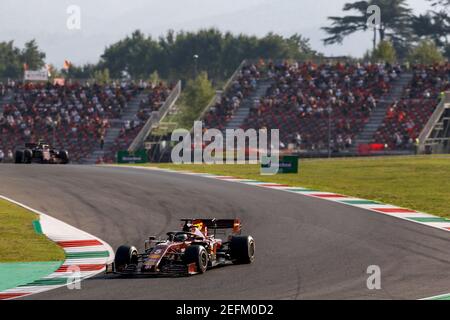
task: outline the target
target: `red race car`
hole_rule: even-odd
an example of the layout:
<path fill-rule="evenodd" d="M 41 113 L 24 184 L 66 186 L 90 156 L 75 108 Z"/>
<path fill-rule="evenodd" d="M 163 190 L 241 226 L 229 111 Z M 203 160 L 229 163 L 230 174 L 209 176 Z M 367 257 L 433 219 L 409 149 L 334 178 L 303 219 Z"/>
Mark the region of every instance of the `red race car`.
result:
<path fill-rule="evenodd" d="M 48 144 L 42 141 L 37 142 L 39 143 L 26 143 L 24 148 L 21 147 L 16 149 L 15 154 L 15 163 L 18 164 L 27 163 L 25 164 L 37 163 L 60 164 L 66 164 L 70 163 L 68 151 L 64 150 L 57 150 L 53 148 Z"/>
<path fill-rule="evenodd" d="M 141 254 L 134 246 L 122 245 L 117 249 L 114 262 L 107 266 L 107 273 L 115 273 L 125 275 L 141 275 L 152 276 L 161 275 L 165 276 L 172 275 L 189 275 L 204 273 L 207 269 L 226 264 L 248 264 L 253 262 L 255 258 L 255 242 L 252 236 L 241 236 L 241 223 L 239 219 L 182 219 L 184 225 L 181 231 L 167 232 L 167 239 L 158 239 L 151 237 L 145 241 L 145 250 Z M 219 239 L 217 234 L 222 234 L 226 240 Z"/>

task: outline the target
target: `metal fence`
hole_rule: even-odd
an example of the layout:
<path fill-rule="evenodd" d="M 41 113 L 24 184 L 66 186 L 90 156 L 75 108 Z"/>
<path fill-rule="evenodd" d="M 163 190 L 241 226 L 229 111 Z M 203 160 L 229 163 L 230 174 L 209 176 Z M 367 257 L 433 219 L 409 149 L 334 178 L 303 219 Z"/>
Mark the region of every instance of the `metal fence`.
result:
<path fill-rule="evenodd" d="M 157 111 L 153 112 L 148 120 L 144 126 L 133 141 L 128 149 L 130 153 L 134 152 L 143 146 L 145 141 L 151 132 L 154 127 L 166 116 L 169 111 L 175 104 L 179 97 L 181 93 L 181 81 L 179 81 L 168 97 L 161 108 Z"/>
<path fill-rule="evenodd" d="M 426 147 L 429 142 L 430 137 L 432 132 L 433 132 L 434 128 L 441 118 L 444 112 L 450 103 L 450 91 L 446 92 L 443 98 L 439 103 L 435 110 L 429 119 L 427 123 L 418 137 L 419 141 L 419 153 L 425 152 Z"/>

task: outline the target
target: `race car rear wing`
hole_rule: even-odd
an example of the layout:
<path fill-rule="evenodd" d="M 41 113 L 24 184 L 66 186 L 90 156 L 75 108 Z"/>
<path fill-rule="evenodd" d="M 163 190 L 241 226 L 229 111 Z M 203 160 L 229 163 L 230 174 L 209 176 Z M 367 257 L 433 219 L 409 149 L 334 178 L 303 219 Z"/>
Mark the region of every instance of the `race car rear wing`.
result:
<path fill-rule="evenodd" d="M 36 143 L 25 143 L 25 148 L 32 149 L 38 146 L 38 144 Z"/>
<path fill-rule="evenodd" d="M 206 227 L 211 230 L 232 229 L 234 233 L 239 234 L 241 231 L 242 226 L 240 220 L 241 219 L 209 219 L 198 218 L 194 219 L 182 219 L 180 220 L 186 223 L 191 223 L 194 225 L 203 225 L 199 228 L 202 229 L 204 228 L 202 227 Z"/>

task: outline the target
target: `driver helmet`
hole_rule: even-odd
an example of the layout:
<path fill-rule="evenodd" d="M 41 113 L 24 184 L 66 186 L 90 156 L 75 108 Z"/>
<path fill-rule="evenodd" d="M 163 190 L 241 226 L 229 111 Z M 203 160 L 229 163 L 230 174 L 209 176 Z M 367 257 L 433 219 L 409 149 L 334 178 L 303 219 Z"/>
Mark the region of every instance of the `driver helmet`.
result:
<path fill-rule="evenodd" d="M 187 241 L 188 237 L 188 235 L 184 233 L 180 233 L 175 235 L 174 240 L 176 242 L 182 242 Z"/>
<path fill-rule="evenodd" d="M 192 231 L 193 225 L 190 223 L 186 222 L 184 226 L 183 227 L 183 232 L 190 232 Z"/>

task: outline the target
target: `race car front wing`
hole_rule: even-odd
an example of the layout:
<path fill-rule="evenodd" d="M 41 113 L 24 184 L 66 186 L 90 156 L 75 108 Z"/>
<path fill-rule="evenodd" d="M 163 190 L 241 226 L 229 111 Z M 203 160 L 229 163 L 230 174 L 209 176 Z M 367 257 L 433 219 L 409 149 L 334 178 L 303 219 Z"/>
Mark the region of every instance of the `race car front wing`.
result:
<path fill-rule="evenodd" d="M 169 264 L 164 266 L 159 270 L 148 270 L 150 271 L 143 270 L 137 265 L 128 265 L 125 269 L 120 271 L 116 270 L 114 262 L 110 264 L 106 265 L 106 274 L 118 274 L 124 276 L 144 276 L 150 277 L 165 276 L 163 277 L 172 276 L 185 276 L 194 275 L 199 273 L 197 267 L 195 263 L 187 264 Z"/>

